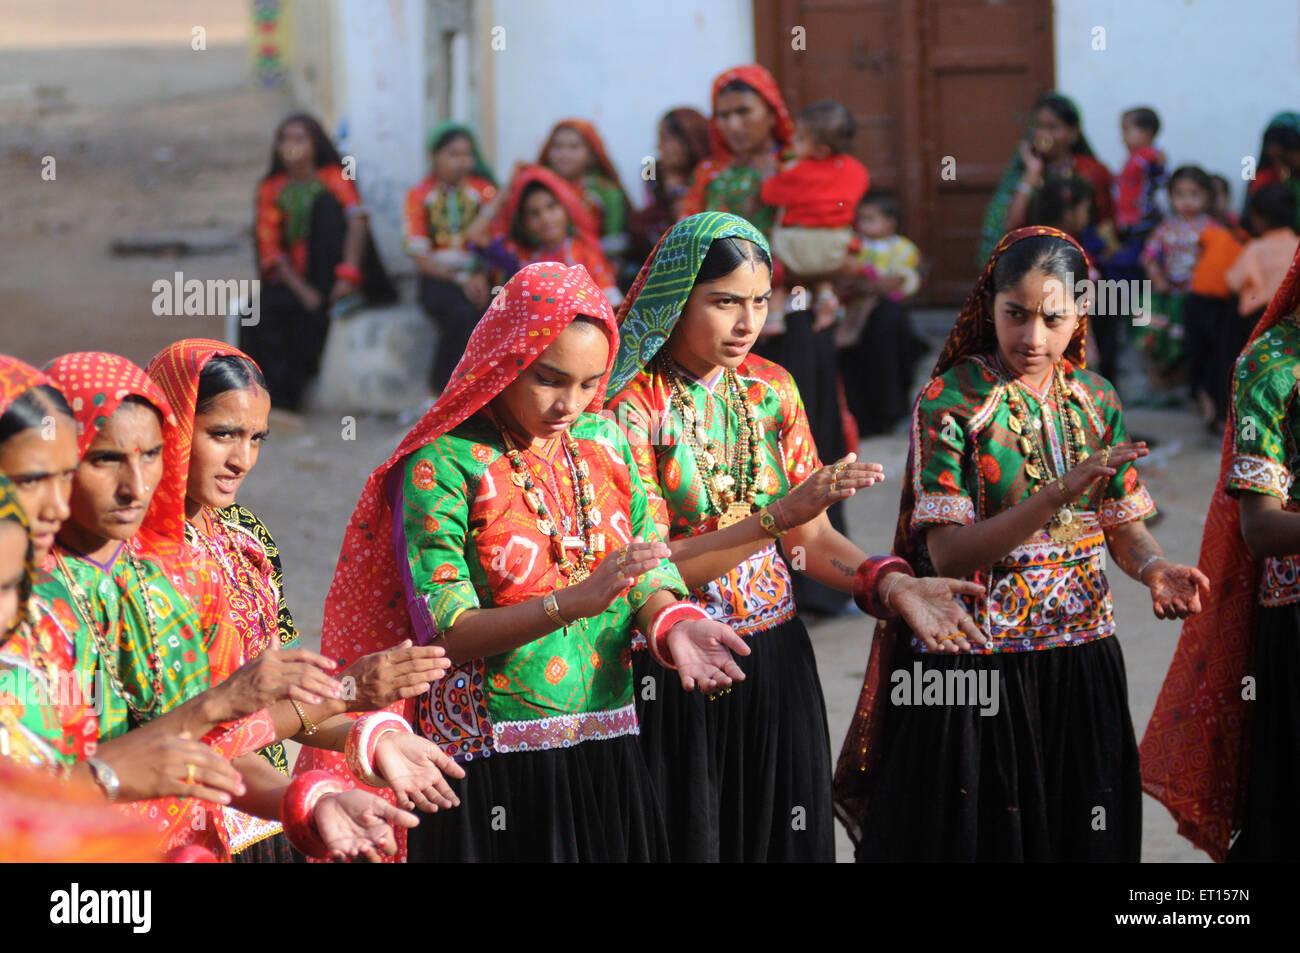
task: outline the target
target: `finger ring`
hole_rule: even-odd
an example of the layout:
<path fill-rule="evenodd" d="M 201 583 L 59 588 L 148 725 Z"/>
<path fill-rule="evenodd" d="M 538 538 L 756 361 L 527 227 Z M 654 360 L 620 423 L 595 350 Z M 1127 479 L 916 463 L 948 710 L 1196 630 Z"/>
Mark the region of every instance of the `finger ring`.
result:
<path fill-rule="evenodd" d="M 620 570 L 626 567 L 628 553 L 626 549 L 622 549 L 617 558 L 616 565 Z"/>
<path fill-rule="evenodd" d="M 837 492 L 837 480 L 833 475 L 829 487 L 831 492 Z"/>
<path fill-rule="evenodd" d="M 186 764 L 186 779 L 188 783 L 193 783 L 195 779 L 195 769 L 193 764 Z"/>
<path fill-rule="evenodd" d="M 1104 466 L 1108 465 L 1111 452 L 1111 448 L 1107 446 L 1102 449 L 1102 465 Z"/>

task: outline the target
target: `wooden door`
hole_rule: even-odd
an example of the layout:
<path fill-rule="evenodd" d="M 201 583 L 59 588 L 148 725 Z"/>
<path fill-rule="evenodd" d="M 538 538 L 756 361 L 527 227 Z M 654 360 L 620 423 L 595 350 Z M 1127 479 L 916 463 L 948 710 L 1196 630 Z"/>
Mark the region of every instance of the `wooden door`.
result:
<path fill-rule="evenodd" d="M 961 304 L 977 275 L 976 241 L 984 209 L 1026 125 L 1034 100 L 1052 85 L 1054 72 L 1051 0 L 754 0 L 757 59 L 773 72 L 792 112 L 821 99 L 838 99 L 852 110 L 858 123 L 854 152 L 869 168 L 873 187 L 888 188 L 898 194 L 902 210 L 901 231 L 919 245 L 931 270 L 920 301 L 937 305 Z"/>

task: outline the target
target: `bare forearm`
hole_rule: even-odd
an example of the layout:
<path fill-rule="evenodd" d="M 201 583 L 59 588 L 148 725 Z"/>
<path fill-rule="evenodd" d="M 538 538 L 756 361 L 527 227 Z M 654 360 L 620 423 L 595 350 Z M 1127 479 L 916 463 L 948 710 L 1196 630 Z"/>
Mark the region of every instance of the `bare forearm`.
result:
<path fill-rule="evenodd" d="M 232 764 L 242 776 L 247 791 L 243 796 L 232 798 L 232 805 L 245 813 L 268 819 L 279 819 L 281 801 L 290 781 L 255 752 L 232 759 Z"/>
<path fill-rule="evenodd" d="M 766 546 L 773 539 L 761 527 L 759 516 L 755 514 L 732 526 L 706 534 L 669 541 L 673 561 L 688 588 L 694 590 L 723 575 Z"/>
<path fill-rule="evenodd" d="M 1153 557 L 1165 558 L 1163 550 L 1142 521 L 1136 520 L 1107 530 L 1106 535 L 1108 549 L 1116 564 L 1128 575 L 1135 580 L 1142 581 L 1141 574 L 1153 561 Z"/>
<path fill-rule="evenodd" d="M 832 526 L 826 514 L 822 513 L 812 521 L 791 531 L 782 541 L 782 548 L 794 566 L 818 582 L 844 592 L 851 592 L 857 568 L 869 555 Z"/>
<path fill-rule="evenodd" d="M 1053 484 L 1045 487 L 1021 502 L 989 519 L 966 525 L 946 525 L 932 527 L 927 534 L 927 545 L 936 573 L 941 576 L 964 578 L 979 570 L 988 568 L 1045 526 L 1062 503 L 1065 494 Z"/>
<path fill-rule="evenodd" d="M 1023 226 L 1028 218 L 1028 210 L 1030 202 L 1031 192 L 1024 189 L 1017 189 L 1008 207 L 1004 227 L 1005 231 L 1011 231 Z"/>
<path fill-rule="evenodd" d="M 1300 513 L 1285 511 L 1277 498 L 1260 494 L 1248 493 L 1242 495 L 1240 508 L 1242 536 L 1252 554 L 1257 558 L 1294 555 L 1300 552 Z"/>

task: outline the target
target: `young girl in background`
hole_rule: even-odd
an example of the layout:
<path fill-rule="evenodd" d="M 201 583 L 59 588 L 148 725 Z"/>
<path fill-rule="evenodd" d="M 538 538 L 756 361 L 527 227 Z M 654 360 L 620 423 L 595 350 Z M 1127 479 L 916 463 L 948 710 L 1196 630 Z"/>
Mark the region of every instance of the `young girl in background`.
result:
<path fill-rule="evenodd" d="M 579 195 L 584 207 L 597 224 L 601 250 L 611 262 L 619 262 L 629 249 L 628 220 L 630 204 L 601 138 L 591 122 L 568 117 L 554 126 L 538 158 L 538 164 L 550 169 L 567 182 Z"/>
<path fill-rule="evenodd" d="M 509 277 L 529 263 L 551 261 L 583 266 L 613 305 L 623 300 L 613 269 L 602 251 L 595 224 L 576 191 L 555 173 L 542 166 L 521 166 L 516 170 L 504 202 L 500 203 L 492 221 L 493 240 L 484 251 L 485 256 Z"/>
<path fill-rule="evenodd" d="M 497 194 L 494 174 L 483 159 L 471 129 L 459 123 L 444 122 L 430 134 L 431 174 L 407 193 L 404 222 L 404 247 L 419 272 L 419 299 L 426 315 L 439 326 L 438 352 L 431 368 L 429 386 L 434 395 L 442 392 L 489 297 L 491 284 L 482 261 L 469 248 L 469 228 Z"/>
<path fill-rule="evenodd" d="M 1182 306 L 1190 285 L 1199 252 L 1201 234 L 1215 223 L 1208 213 L 1212 201 L 1213 187 L 1208 175 L 1198 166 L 1181 166 L 1171 174 L 1167 183 L 1172 215 L 1153 230 L 1142 250 L 1141 261 L 1153 289 L 1149 327 L 1135 326 L 1134 331 L 1149 361 L 1153 382 L 1158 387 L 1168 387 L 1182 369 L 1185 352 Z"/>

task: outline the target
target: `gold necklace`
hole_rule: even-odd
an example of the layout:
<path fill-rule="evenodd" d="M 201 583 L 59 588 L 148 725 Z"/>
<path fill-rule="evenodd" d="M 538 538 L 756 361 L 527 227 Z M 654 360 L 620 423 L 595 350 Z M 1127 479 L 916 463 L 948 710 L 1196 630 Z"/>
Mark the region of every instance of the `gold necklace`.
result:
<path fill-rule="evenodd" d="M 1012 412 L 1008 425 L 1017 436 L 1017 442 L 1026 459 L 1024 470 L 1031 483 L 1031 490 L 1036 493 L 1054 479 L 1063 483 L 1064 474 L 1075 467 L 1086 451 L 1082 422 L 1074 408 L 1068 406 L 1064 375 L 1059 366 L 1053 369 L 1052 392 L 1062 423 L 1065 438 L 1062 449 L 1064 460 L 1061 472 L 1056 472 L 1044 448 L 1044 443 L 1031 424 L 1019 382 L 1012 378 L 1007 389 L 1008 399 Z M 1082 534 L 1082 525 L 1071 503 L 1066 502 L 1054 514 L 1048 528 L 1049 536 L 1056 542 L 1066 543 L 1076 541 Z M 1049 420 L 1043 419 L 1040 407 L 1040 419 L 1045 429 L 1051 425 Z"/>
<path fill-rule="evenodd" d="M 752 515 L 762 465 L 761 444 L 756 411 L 744 395 L 735 372 L 730 369 L 724 371 L 725 396 L 723 410 L 725 448 L 719 448 L 707 439 L 707 433 L 699 421 L 692 398 L 671 359 L 661 350 L 659 357 L 659 368 L 670 387 L 670 399 L 682 417 L 687 444 L 693 453 L 710 506 L 718 515 L 717 528 L 724 529 Z M 739 404 L 737 441 L 730 441 L 731 397 Z M 738 466 L 747 457 L 748 467 Z M 734 473 L 739 469 L 739 481 Z"/>

